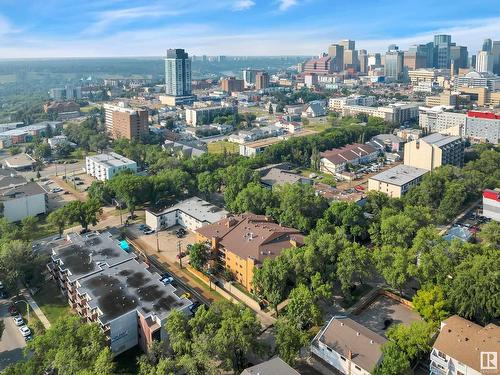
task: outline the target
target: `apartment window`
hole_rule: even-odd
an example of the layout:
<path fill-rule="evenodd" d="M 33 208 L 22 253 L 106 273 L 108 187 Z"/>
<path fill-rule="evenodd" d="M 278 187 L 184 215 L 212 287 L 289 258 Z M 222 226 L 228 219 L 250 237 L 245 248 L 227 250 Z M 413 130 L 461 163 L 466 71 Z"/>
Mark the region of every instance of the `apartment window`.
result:
<path fill-rule="evenodd" d="M 346 358 L 342 356 L 340 356 L 340 357 L 342 361 L 346 361 Z"/>
<path fill-rule="evenodd" d="M 439 357 L 446 360 L 446 356 L 443 352 L 439 351 L 437 353 Z"/>
<path fill-rule="evenodd" d="M 355 369 L 359 371 L 361 371 L 361 368 L 359 366 L 355 365 Z"/>

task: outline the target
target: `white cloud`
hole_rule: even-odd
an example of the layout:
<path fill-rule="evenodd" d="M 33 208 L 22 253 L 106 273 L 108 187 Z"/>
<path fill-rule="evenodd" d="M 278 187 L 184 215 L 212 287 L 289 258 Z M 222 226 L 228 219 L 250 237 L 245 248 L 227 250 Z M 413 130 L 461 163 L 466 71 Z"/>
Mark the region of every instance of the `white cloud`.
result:
<path fill-rule="evenodd" d="M 85 31 L 93 33 L 99 33 L 106 30 L 110 26 L 118 22 L 130 21 L 143 18 L 145 19 L 154 17 L 171 16 L 179 15 L 181 12 L 178 10 L 168 9 L 158 6 L 144 6 L 140 7 L 136 7 L 104 11 L 97 13 L 97 21 L 88 27 Z"/>
<path fill-rule="evenodd" d="M 250 9 L 251 8 L 255 5 L 255 1 L 251 0 L 237 0 L 233 5 L 233 10 L 237 11 L 241 11 Z"/>
<path fill-rule="evenodd" d="M 284 11 L 288 10 L 289 8 L 298 4 L 298 1 L 296 0 L 279 0 L 279 10 Z"/>

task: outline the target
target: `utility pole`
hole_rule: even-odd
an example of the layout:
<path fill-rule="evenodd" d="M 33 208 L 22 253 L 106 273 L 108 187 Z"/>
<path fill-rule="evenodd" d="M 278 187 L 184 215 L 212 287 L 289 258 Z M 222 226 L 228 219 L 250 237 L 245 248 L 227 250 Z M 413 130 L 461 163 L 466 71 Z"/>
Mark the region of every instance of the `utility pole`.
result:
<path fill-rule="evenodd" d="M 179 260 L 179 266 L 182 270 L 182 264 L 181 247 L 181 242 L 182 241 L 178 240 L 177 245 Z"/>
<path fill-rule="evenodd" d="M 157 252 L 160 252 L 159 243 L 158 229 L 157 231 L 156 229 L 156 242 Z"/>

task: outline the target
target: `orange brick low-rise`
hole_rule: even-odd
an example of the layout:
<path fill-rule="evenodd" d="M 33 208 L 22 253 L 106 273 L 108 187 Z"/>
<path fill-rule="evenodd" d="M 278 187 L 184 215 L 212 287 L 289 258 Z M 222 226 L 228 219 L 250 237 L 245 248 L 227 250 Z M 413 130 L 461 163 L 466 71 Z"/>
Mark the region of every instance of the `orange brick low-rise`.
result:
<path fill-rule="evenodd" d="M 252 281 L 255 268 L 260 266 L 265 259 L 278 257 L 284 249 L 303 246 L 305 237 L 296 229 L 284 227 L 274 222 L 269 217 L 247 213 L 223 219 L 213 224 L 204 226 L 196 230 L 199 241 L 210 243 L 212 252 L 220 263 L 233 274 L 236 280 L 249 291 L 253 291 Z"/>

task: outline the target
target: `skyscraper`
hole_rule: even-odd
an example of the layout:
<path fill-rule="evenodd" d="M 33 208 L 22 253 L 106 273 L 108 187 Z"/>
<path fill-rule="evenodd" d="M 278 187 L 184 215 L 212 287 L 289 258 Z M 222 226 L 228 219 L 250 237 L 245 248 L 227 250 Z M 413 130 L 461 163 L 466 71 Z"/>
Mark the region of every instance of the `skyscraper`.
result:
<path fill-rule="evenodd" d="M 428 59 L 428 50 L 427 45 L 417 45 L 410 47 L 408 51 L 404 52 L 404 66 L 409 70 L 413 70 L 428 67 L 427 63 Z"/>
<path fill-rule="evenodd" d="M 344 47 L 339 44 L 333 44 L 329 46 L 328 51 L 328 56 L 330 56 L 332 60 L 332 69 L 337 72 L 342 71 L 344 66 Z"/>
<path fill-rule="evenodd" d="M 345 69 L 350 68 L 359 69 L 358 51 L 355 50 L 355 41 L 351 40 L 343 40 L 337 43 L 343 47 L 344 52 L 343 57 L 343 68 Z"/>
<path fill-rule="evenodd" d="M 493 57 L 493 73 L 499 75 L 500 75 L 500 41 L 494 41 L 493 40 L 492 45 L 491 53 Z"/>
<path fill-rule="evenodd" d="M 491 52 L 492 50 L 492 40 L 488 38 L 483 41 L 482 49 L 481 49 L 482 51 Z"/>
<path fill-rule="evenodd" d="M 362 73 L 367 73 L 368 67 L 368 55 L 366 50 L 364 49 L 360 49 L 362 50 L 359 50 L 358 58 L 359 62 L 359 71 Z"/>
<path fill-rule="evenodd" d="M 434 35 L 434 67 L 442 69 L 446 69 L 450 67 L 450 55 L 451 39 L 451 35 L 446 35 L 440 34 L 442 35 Z"/>
<path fill-rule="evenodd" d="M 192 92 L 191 85 L 191 61 L 184 49 L 167 49 L 167 56 L 165 60 L 165 76 L 166 94 L 170 96 L 180 97 L 181 96 L 190 96 Z"/>
<path fill-rule="evenodd" d="M 391 81 L 399 81 L 403 80 L 404 76 L 403 65 L 403 53 L 398 47 L 394 45 L 390 45 L 388 51 L 385 55 L 384 69 L 384 73 L 386 80 Z"/>
<path fill-rule="evenodd" d="M 345 49 L 343 50 L 355 50 L 355 41 L 351 40 L 343 40 L 337 43 Z"/>
<path fill-rule="evenodd" d="M 456 74 L 458 73 L 458 69 L 463 68 L 467 68 L 468 66 L 468 54 L 467 47 L 463 46 L 453 46 L 453 44 L 450 48 L 450 58 L 453 64 L 454 72 L 453 70 L 452 74 Z"/>
<path fill-rule="evenodd" d="M 263 71 L 256 73 L 256 79 L 255 77 L 256 82 L 255 83 L 255 87 L 257 90 L 261 90 L 266 88 L 269 87 L 269 81 L 270 83 L 269 74 L 266 72 L 261 72 Z"/>
<path fill-rule="evenodd" d="M 479 51 L 477 55 L 476 66 L 476 71 L 481 72 L 487 72 L 491 73 L 493 70 L 493 57 L 491 53 L 487 51 Z"/>

